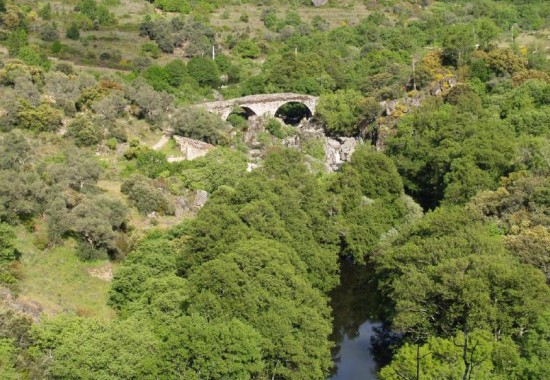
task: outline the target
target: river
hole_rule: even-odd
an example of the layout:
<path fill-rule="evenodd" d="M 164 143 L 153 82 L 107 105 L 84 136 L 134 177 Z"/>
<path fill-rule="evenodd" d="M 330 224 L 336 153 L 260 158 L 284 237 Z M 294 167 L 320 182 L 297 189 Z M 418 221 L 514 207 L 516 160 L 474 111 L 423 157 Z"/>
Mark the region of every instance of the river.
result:
<path fill-rule="evenodd" d="M 333 311 L 333 332 L 330 339 L 335 343 L 332 355 L 335 367 L 329 380 L 367 380 L 376 379 L 376 372 L 378 368 L 378 361 L 374 358 L 379 356 L 376 349 L 373 349 L 371 338 L 375 335 L 375 328 L 379 328 L 382 324 L 378 322 L 379 306 L 378 294 L 373 279 L 373 272 L 370 266 L 359 266 L 344 262 L 341 266 L 341 284 L 331 292 L 331 304 Z"/>

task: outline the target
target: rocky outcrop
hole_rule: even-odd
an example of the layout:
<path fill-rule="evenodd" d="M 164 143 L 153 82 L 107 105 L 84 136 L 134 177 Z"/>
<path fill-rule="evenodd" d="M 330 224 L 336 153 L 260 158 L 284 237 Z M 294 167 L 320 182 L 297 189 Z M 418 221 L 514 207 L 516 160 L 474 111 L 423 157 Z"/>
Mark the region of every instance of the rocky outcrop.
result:
<path fill-rule="evenodd" d="M 0 288 L 0 309 L 4 308 L 8 308 L 25 315 L 31 318 L 35 322 L 39 322 L 41 316 L 44 311 L 43 306 L 38 302 L 33 300 L 15 296 L 11 291 L 5 288 Z"/>
<path fill-rule="evenodd" d="M 287 147 L 303 150 L 302 145 L 310 140 L 322 140 L 325 152 L 324 159 L 324 165 L 327 171 L 335 171 L 339 169 L 343 163 L 348 162 L 358 143 L 355 138 L 341 137 L 330 138 L 325 135 L 321 126 L 312 121 L 306 120 L 297 127 L 297 133 L 283 140 L 283 145 Z"/>
<path fill-rule="evenodd" d="M 385 149 L 385 142 L 386 138 L 395 134 L 395 127 L 400 119 L 402 117 L 416 108 L 420 107 L 425 99 L 431 96 L 444 96 L 452 88 L 458 84 L 456 78 L 452 77 L 446 77 L 431 84 L 426 90 L 420 91 L 413 91 L 403 98 L 385 101 L 380 103 L 384 110 L 383 116 L 377 117 L 376 126 L 371 133 L 371 138 L 377 150 L 382 151 Z"/>
<path fill-rule="evenodd" d="M 260 166 L 258 165 L 260 164 L 249 162 L 247 164 L 247 172 L 252 172 L 252 170 L 256 169 Z"/>
<path fill-rule="evenodd" d="M 437 82 L 431 87 L 429 91 L 431 96 L 437 96 L 447 89 L 454 87 L 457 83 L 457 80 L 453 77 L 449 77 L 451 78 L 446 78 Z"/>
<path fill-rule="evenodd" d="M 349 161 L 356 147 L 358 142 L 355 138 L 339 137 L 341 138 L 326 138 L 325 149 L 325 165 L 328 171 L 334 171 L 338 170 L 343 163 Z"/>
<path fill-rule="evenodd" d="M 202 208 L 206 203 L 209 197 L 208 193 L 206 191 L 202 190 L 198 190 L 196 193 L 195 199 L 194 202 L 194 207 L 197 208 Z"/>

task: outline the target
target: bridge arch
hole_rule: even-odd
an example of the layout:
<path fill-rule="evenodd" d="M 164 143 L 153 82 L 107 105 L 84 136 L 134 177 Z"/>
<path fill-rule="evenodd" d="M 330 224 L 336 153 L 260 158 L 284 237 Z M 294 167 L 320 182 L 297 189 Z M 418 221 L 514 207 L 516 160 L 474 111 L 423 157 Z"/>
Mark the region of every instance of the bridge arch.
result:
<path fill-rule="evenodd" d="M 228 119 L 230 115 L 235 114 L 240 116 L 248 120 L 249 118 L 258 116 L 258 115 L 254 110 L 249 107 L 245 106 L 237 106 L 239 107 L 234 107 L 224 119 L 226 120 Z"/>
<path fill-rule="evenodd" d="M 310 119 L 313 115 L 312 111 L 304 102 L 294 101 L 291 101 L 284 103 L 278 107 L 273 116 L 282 119 L 286 124 L 295 125 L 299 124 L 303 119 Z"/>

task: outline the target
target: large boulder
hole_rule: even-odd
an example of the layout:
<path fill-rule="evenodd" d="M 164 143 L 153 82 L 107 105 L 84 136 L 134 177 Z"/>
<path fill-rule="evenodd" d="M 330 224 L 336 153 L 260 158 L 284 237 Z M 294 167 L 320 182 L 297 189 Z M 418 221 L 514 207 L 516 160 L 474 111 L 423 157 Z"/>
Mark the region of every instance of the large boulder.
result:
<path fill-rule="evenodd" d="M 328 3 L 328 0 L 312 0 L 314 6 L 317 7 L 324 5 Z"/>

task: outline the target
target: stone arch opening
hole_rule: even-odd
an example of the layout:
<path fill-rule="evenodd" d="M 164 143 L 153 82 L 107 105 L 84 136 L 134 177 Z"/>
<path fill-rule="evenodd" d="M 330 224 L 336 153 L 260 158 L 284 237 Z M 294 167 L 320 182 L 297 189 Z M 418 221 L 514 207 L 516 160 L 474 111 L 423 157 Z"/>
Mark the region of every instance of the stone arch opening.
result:
<path fill-rule="evenodd" d="M 281 119 L 288 125 L 298 125 L 304 118 L 307 119 L 312 118 L 313 114 L 310 108 L 306 104 L 299 102 L 292 101 L 284 104 L 279 107 L 275 112 L 274 116 Z"/>
<path fill-rule="evenodd" d="M 256 117 L 257 115 L 251 108 L 244 106 L 238 106 L 233 109 L 229 114 L 226 119 L 229 119 L 233 115 L 234 115 L 243 119 L 247 120 L 252 117 Z"/>

